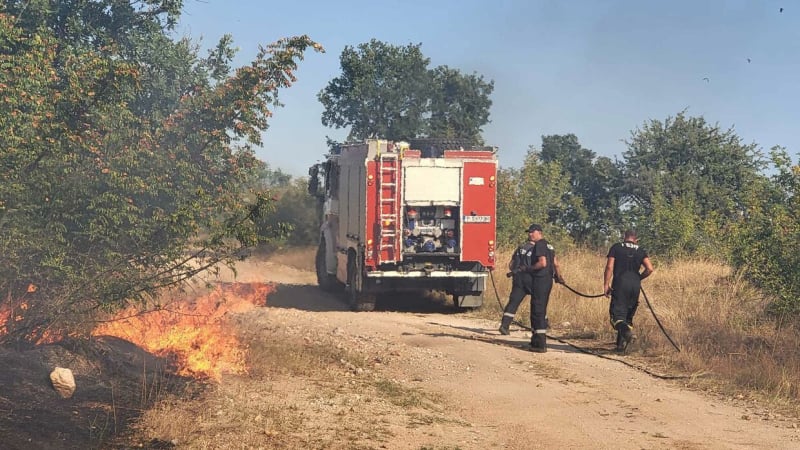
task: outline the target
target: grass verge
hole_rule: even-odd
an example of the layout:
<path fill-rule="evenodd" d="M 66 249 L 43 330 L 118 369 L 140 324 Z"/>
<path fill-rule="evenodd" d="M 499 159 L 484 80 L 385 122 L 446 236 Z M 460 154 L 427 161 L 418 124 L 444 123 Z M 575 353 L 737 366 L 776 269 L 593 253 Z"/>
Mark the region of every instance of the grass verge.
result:
<path fill-rule="evenodd" d="M 642 297 L 634 322 L 638 343 L 631 357 L 648 358 L 651 363 L 693 375 L 688 384 L 731 396 L 751 397 L 769 401 L 771 405 L 794 415 L 800 414 L 797 402 L 800 398 L 800 326 L 786 317 L 775 317 L 765 313 L 769 298 L 746 282 L 741 274 L 718 262 L 704 259 L 693 259 L 661 264 L 656 260 L 656 272 L 642 286 L 657 316 L 681 351 L 677 352 L 663 334 Z M 604 297 L 590 299 L 578 296 L 561 286 L 555 285 L 550 298 L 548 314 L 553 334 L 576 338 L 601 340 L 611 347 L 615 334 L 609 323 L 608 310 L 609 300 Z M 591 295 L 602 293 L 605 256 L 584 250 L 576 250 L 559 256 L 567 284 L 579 292 Z M 495 276 L 493 281 L 501 302 L 496 301 L 491 281 L 484 306 L 474 313 L 478 316 L 498 321 L 511 289 L 511 280 Z M 516 320 L 529 326 L 529 300 L 518 311 Z M 501 251 L 498 256 L 501 266 L 510 258 L 510 251 Z"/>

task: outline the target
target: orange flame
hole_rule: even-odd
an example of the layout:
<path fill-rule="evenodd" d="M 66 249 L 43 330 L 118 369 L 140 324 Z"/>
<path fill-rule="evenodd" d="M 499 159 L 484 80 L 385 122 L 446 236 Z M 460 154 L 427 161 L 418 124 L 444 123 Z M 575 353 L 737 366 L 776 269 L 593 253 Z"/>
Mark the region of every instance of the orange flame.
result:
<path fill-rule="evenodd" d="M 6 327 L 6 324 L 11 315 L 12 311 L 4 305 L 0 307 L 0 336 L 5 335 L 8 331 Z"/>
<path fill-rule="evenodd" d="M 0 336 L 4 335 L 8 332 L 7 325 L 9 321 L 16 322 L 22 321 L 24 318 L 22 313 L 28 309 L 28 304 L 24 300 L 18 303 L 16 310 L 12 305 L 8 304 L 0 306 Z"/>
<path fill-rule="evenodd" d="M 224 373 L 246 374 L 245 353 L 234 333 L 226 327 L 225 319 L 227 314 L 243 312 L 265 304 L 267 295 L 274 291 L 274 286 L 262 283 L 230 283 L 217 285 L 213 291 L 201 297 L 173 303 L 167 308 L 142 314 L 130 309 L 117 314 L 118 319 L 100 325 L 92 332 L 94 336 L 109 335 L 125 339 L 159 356 L 172 356 L 176 358 L 180 375 L 211 378 L 219 381 Z"/>

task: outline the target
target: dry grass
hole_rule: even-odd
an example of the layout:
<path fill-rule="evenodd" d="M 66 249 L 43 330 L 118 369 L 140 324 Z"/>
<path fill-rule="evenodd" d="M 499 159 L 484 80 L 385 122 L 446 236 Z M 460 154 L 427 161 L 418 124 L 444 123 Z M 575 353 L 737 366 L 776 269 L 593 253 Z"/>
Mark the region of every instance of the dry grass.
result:
<path fill-rule="evenodd" d="M 642 296 L 635 320 L 635 332 L 639 340 L 633 356 L 649 358 L 653 362 L 685 373 L 709 375 L 695 379 L 692 384 L 730 395 L 737 394 L 770 399 L 774 405 L 793 405 L 800 397 L 800 335 L 796 324 L 790 326 L 764 313 L 768 299 L 725 265 L 711 260 L 694 259 L 664 265 L 655 260 L 656 272 L 643 283 L 643 289 L 662 324 L 682 351 L 677 353 L 662 333 Z M 558 335 L 588 337 L 611 343 L 615 333 L 609 324 L 608 301 L 605 297 L 590 299 L 577 296 L 563 287 L 556 285 L 551 295 L 548 311 L 551 326 Z M 602 292 L 602 278 L 605 261 L 604 255 L 578 250 L 559 256 L 567 284 L 577 291 L 592 295 Z M 476 314 L 497 320 L 502 312 L 491 291 L 484 306 Z M 502 303 L 506 304 L 511 286 L 510 279 L 496 276 L 494 280 Z M 516 320 L 529 325 L 529 302 L 525 300 Z M 504 263 L 510 258 L 510 252 L 501 253 L 498 260 Z M 794 413 L 800 412 L 800 408 L 794 407 Z"/>
<path fill-rule="evenodd" d="M 385 379 L 370 371 L 374 356 L 336 345 L 332 338 L 264 319 L 235 324 L 248 348 L 251 372 L 244 376 L 231 376 L 196 398 L 169 399 L 147 412 L 140 424 L 140 435 L 194 449 L 238 448 L 315 449 L 341 448 L 356 449 L 391 447 L 392 440 L 402 433 L 436 423 L 460 426 L 447 413 L 447 406 L 440 397 Z M 637 345 L 630 357 L 681 373 L 708 375 L 687 380 L 688 385 L 726 394 L 764 399 L 792 414 L 800 413 L 797 402 L 800 397 L 800 337 L 796 327 L 784 326 L 763 314 L 766 300 L 741 277 L 722 264 L 707 260 L 694 260 L 671 264 L 656 263 L 656 273 L 642 284 L 662 323 L 683 351 L 677 353 L 663 335 L 643 300 L 636 318 Z M 561 286 L 555 286 L 550 301 L 549 314 L 553 335 L 570 337 L 578 346 L 583 344 L 577 337 L 597 340 L 611 347 L 614 335 L 608 320 L 608 299 L 583 299 Z M 578 292 L 597 294 L 601 292 L 604 255 L 579 250 L 559 255 L 567 283 Z M 498 321 L 511 287 L 502 267 L 493 275 L 501 302 L 495 300 L 491 284 L 483 307 L 473 314 Z M 270 256 L 281 263 L 311 271 L 314 249 Z M 516 319 L 529 325 L 527 300 Z M 504 264 L 510 253 L 500 253 L 499 260 Z"/>
<path fill-rule="evenodd" d="M 405 387 L 396 381 L 382 378 L 369 368 L 374 367 L 374 358 L 336 343 L 336 338 L 264 320 L 245 320 L 236 325 L 248 350 L 250 372 L 244 376 L 229 376 L 197 398 L 182 398 L 163 401 L 157 408 L 147 411 L 138 426 L 140 436 L 147 436 L 157 442 L 171 442 L 181 448 L 204 449 L 234 448 L 307 449 L 370 449 L 390 445 L 399 430 L 415 428 L 429 423 L 452 423 L 443 399 L 438 395 L 414 388 Z"/>

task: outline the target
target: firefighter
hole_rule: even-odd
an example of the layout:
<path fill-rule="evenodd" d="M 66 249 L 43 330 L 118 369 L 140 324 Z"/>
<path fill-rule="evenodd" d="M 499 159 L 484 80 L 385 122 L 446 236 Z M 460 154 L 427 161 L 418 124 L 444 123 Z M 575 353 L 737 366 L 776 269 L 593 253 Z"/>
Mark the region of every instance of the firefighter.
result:
<path fill-rule="evenodd" d="M 526 295 L 531 295 L 531 318 L 532 336 L 530 349 L 535 352 L 546 352 L 546 336 L 547 324 L 546 311 L 553 282 L 564 283 L 554 249 L 543 237 L 542 227 L 537 224 L 531 224 L 528 228 L 528 241 L 517 248 L 509 264 L 510 271 L 508 275 L 513 277 L 512 290 L 501 321 L 499 332 L 504 335 L 509 335 L 509 327 L 522 301 Z"/>
<path fill-rule="evenodd" d="M 607 262 L 604 272 L 604 294 L 611 299 L 609 312 L 611 324 L 617 332 L 615 352 L 624 352 L 634 337 L 632 330 L 633 326 L 633 318 L 637 309 L 642 280 L 651 275 L 655 271 L 646 251 L 638 245 L 637 233 L 633 230 L 628 230 L 624 232 L 623 242 L 612 245 L 607 256 Z M 643 266 L 645 271 L 640 272 Z"/>

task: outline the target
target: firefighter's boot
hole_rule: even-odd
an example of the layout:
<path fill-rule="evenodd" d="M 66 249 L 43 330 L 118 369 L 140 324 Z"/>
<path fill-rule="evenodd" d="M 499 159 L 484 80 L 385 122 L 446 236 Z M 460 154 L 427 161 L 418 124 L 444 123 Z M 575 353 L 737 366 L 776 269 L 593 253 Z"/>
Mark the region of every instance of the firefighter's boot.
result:
<path fill-rule="evenodd" d="M 503 318 L 502 316 L 501 324 L 498 330 L 502 335 L 508 335 L 510 334 L 510 330 L 509 328 L 513 320 L 513 316 L 509 316 L 504 313 Z"/>
<path fill-rule="evenodd" d="M 623 341 L 624 342 L 622 334 L 618 330 L 616 336 L 616 340 L 615 351 L 618 352 L 622 352 L 624 349 Z"/>
<path fill-rule="evenodd" d="M 546 346 L 546 334 L 542 333 L 534 333 L 531 339 L 531 352 L 544 353 L 547 351 Z"/>
<path fill-rule="evenodd" d="M 626 322 L 621 322 L 616 325 L 617 332 L 616 351 L 622 353 L 624 353 L 633 339 L 633 336 L 631 328 Z"/>

